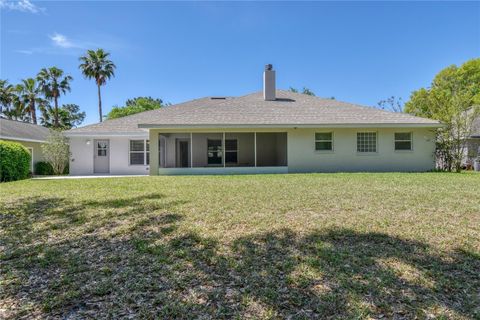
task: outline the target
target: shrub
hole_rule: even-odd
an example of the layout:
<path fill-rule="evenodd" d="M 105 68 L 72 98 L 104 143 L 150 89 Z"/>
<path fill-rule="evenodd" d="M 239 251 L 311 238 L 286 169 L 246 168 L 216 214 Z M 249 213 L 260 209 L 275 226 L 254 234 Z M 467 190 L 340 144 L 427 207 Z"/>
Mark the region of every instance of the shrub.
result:
<path fill-rule="evenodd" d="M 43 161 L 41 162 L 37 162 L 35 165 L 35 174 L 38 175 L 53 175 L 53 167 L 47 162 L 43 162 Z"/>
<path fill-rule="evenodd" d="M 50 163 L 42 161 L 43 162 L 37 162 L 35 165 L 35 174 L 38 175 L 54 175 L 54 171 L 52 166 Z M 69 168 L 68 164 L 67 164 L 64 169 L 63 174 L 68 174 L 69 172 Z"/>
<path fill-rule="evenodd" d="M 69 151 L 68 139 L 64 136 L 62 132 L 57 130 L 50 130 L 50 134 L 45 144 L 42 144 L 42 150 L 45 158 L 50 165 L 53 169 L 54 174 L 63 174 L 67 170 L 70 152 Z"/>
<path fill-rule="evenodd" d="M 24 146 L 20 144 L 15 142 L 5 141 L 0 141 L 0 181 L 3 182 L 19 180 L 28 178 L 30 170 L 31 156 L 28 150 Z"/>

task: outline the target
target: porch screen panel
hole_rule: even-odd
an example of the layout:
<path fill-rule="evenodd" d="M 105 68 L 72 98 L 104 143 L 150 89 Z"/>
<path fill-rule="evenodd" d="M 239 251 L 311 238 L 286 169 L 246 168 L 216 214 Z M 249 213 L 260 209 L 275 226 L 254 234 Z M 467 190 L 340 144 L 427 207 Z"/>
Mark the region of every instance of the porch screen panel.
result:
<path fill-rule="evenodd" d="M 257 148 L 256 152 L 257 156 L 257 166 L 261 167 L 268 166 L 287 166 L 287 134 L 284 132 L 268 132 L 258 133 L 257 131 Z"/>
<path fill-rule="evenodd" d="M 255 163 L 254 132 L 241 132 L 237 133 L 229 132 L 225 134 L 225 167 L 254 167 Z"/>
<path fill-rule="evenodd" d="M 208 165 L 221 165 L 222 163 L 222 155 L 223 157 L 222 148 L 222 140 L 220 139 L 208 139 L 207 142 L 207 161 Z"/>
<path fill-rule="evenodd" d="M 238 140 L 236 139 L 226 139 L 225 142 L 225 160 L 226 164 L 237 164 L 238 162 Z"/>

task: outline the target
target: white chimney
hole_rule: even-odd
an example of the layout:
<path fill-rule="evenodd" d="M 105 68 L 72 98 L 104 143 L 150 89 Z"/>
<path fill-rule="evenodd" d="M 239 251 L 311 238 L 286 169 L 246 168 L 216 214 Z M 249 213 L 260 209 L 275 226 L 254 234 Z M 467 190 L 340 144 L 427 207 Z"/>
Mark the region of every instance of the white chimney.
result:
<path fill-rule="evenodd" d="M 264 71 L 263 78 L 263 90 L 264 100 L 267 101 L 272 101 L 276 100 L 276 93 L 275 76 L 275 72 L 273 68 L 272 64 L 267 64 Z"/>

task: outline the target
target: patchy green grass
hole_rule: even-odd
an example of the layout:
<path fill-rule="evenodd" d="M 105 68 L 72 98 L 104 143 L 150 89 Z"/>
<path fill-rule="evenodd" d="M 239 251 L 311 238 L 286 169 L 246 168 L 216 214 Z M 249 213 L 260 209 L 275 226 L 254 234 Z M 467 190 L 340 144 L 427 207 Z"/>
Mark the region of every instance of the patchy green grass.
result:
<path fill-rule="evenodd" d="M 480 318 L 480 174 L 389 174 L 329 174 L 181 177 L 154 177 L 38 181 L 33 180 L 2 184 L 0 198 L 0 318 L 89 318 L 141 317 L 146 318 L 398 318 Z"/>

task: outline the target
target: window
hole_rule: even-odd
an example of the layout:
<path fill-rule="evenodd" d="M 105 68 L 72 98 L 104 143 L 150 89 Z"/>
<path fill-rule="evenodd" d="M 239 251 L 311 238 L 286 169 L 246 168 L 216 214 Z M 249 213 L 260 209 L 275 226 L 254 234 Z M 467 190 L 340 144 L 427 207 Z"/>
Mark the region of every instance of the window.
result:
<path fill-rule="evenodd" d="M 395 143 L 394 141 L 396 151 L 408 150 L 412 150 L 412 133 L 410 132 L 404 132 L 400 133 L 395 133 L 394 135 Z"/>
<path fill-rule="evenodd" d="M 104 157 L 108 156 L 107 155 L 107 150 L 108 146 L 107 142 L 103 141 L 98 141 L 97 144 L 97 156 Z"/>
<path fill-rule="evenodd" d="M 238 163 L 238 141 L 235 139 L 226 139 L 225 142 L 225 162 L 227 163 L 234 164 Z"/>
<path fill-rule="evenodd" d="M 315 150 L 318 151 L 332 151 L 333 149 L 333 133 L 331 132 L 321 132 L 319 133 L 315 133 Z"/>
<path fill-rule="evenodd" d="M 217 165 L 222 164 L 222 140 L 212 139 L 208 139 L 207 142 L 207 161 L 208 165 Z"/>
<path fill-rule="evenodd" d="M 148 165 L 149 163 L 149 140 L 130 140 L 129 157 L 129 159 L 130 165 Z"/>
<path fill-rule="evenodd" d="M 358 132 L 357 135 L 357 152 L 362 153 L 370 153 L 377 152 L 377 133 L 375 132 Z"/>

